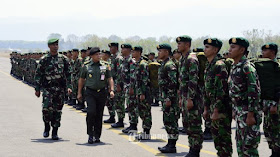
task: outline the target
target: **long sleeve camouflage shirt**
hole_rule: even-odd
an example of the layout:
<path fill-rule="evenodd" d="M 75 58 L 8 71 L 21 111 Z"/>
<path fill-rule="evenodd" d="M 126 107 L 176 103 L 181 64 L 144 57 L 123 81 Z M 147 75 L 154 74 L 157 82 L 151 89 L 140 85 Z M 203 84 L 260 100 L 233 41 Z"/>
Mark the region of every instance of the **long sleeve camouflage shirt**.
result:
<path fill-rule="evenodd" d="M 120 74 L 120 79 L 119 77 L 118 83 L 122 83 L 121 82 L 124 84 L 124 88 L 127 89 L 131 87 L 130 82 L 132 82 L 131 78 L 132 72 L 131 74 L 131 69 L 132 67 L 131 66 L 133 63 L 132 57 L 131 56 L 127 56 L 129 57 L 124 58 L 122 64 L 121 63 L 119 70 L 121 71 L 117 73 Z"/>
<path fill-rule="evenodd" d="M 142 58 L 141 57 L 139 61 L 133 60 L 133 64 L 131 66 L 131 73 L 132 73 L 131 77 L 130 81 L 131 80 L 130 84 L 131 88 L 132 88 L 136 89 L 136 93 L 137 95 L 146 94 L 147 92 L 149 78 L 149 74 L 147 61 L 146 61 Z"/>

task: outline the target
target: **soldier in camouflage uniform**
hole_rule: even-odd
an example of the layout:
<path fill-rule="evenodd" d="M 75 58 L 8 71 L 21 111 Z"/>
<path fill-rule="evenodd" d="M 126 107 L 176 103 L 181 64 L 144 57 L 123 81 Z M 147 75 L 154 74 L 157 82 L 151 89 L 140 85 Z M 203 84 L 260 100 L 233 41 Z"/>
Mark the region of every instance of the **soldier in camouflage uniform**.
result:
<path fill-rule="evenodd" d="M 132 51 L 133 63 L 131 66 L 133 67 L 131 73 L 132 73 L 131 77 L 130 81 L 131 80 L 130 84 L 133 91 L 133 96 L 134 94 L 136 99 L 130 101 L 134 101 L 135 106 L 134 110 L 139 113 L 140 118 L 142 119 L 143 123 L 142 122 L 143 133 L 136 137 L 139 140 L 149 140 L 150 138 L 150 131 L 152 124 L 151 107 L 146 98 L 149 94 L 149 88 L 148 84 L 149 80 L 148 62 L 142 57 L 141 56 L 143 49 L 141 46 L 135 46 Z M 137 119 L 136 121 L 138 122 L 138 117 L 136 117 Z"/>
<path fill-rule="evenodd" d="M 68 68 L 69 64 L 65 56 L 61 55 L 57 53 L 58 47 L 58 43 L 59 39 L 50 39 L 48 42 L 48 46 L 50 49 L 50 53 L 42 57 L 37 67 L 35 78 L 36 84 L 35 91 L 35 95 L 39 98 L 41 89 L 43 93 L 43 104 L 42 106 L 43 120 L 45 124 L 45 129 L 43 135 L 45 138 L 49 136 L 50 124 L 53 128 L 52 133 L 52 139 L 57 140 L 59 139 L 57 134 L 58 128 L 61 124 L 60 123 L 66 88 L 68 87 L 68 93 L 71 93 L 73 91 L 70 89 L 71 85 L 71 76 Z"/>
<path fill-rule="evenodd" d="M 164 102 L 162 107 L 163 113 L 163 121 L 165 128 L 166 131 L 168 135 L 168 143 L 166 146 L 157 148 L 163 153 L 176 153 L 176 142 L 178 139 L 179 134 L 178 125 L 178 121 L 180 114 L 180 109 L 177 98 L 178 80 L 178 72 L 177 68 L 175 64 L 169 57 L 172 53 L 171 50 L 171 46 L 168 44 L 160 44 L 157 48 L 159 52 L 159 56 L 157 57 L 163 61 L 159 70 L 159 83 L 160 93 L 161 97 Z"/>
<path fill-rule="evenodd" d="M 232 114 L 232 108 L 229 103 L 228 82 L 227 84 L 228 77 L 228 73 L 226 65 L 223 61 L 218 59 L 217 54 L 223 45 L 222 41 L 216 38 L 210 38 L 204 40 L 205 49 L 204 51 L 208 61 L 206 64 L 206 68 L 204 77 L 205 79 L 204 114 L 204 118 L 207 119 L 210 111 L 210 116 L 212 121 L 211 124 L 211 130 L 214 140 L 215 147 L 217 151 L 217 156 L 222 157 L 230 157 L 232 154 L 231 128 Z"/>
<path fill-rule="evenodd" d="M 80 76 L 80 72 L 82 65 L 82 63 L 80 59 L 79 58 L 79 49 L 73 49 L 72 52 L 72 59 L 70 63 L 71 80 L 72 90 L 71 99 L 73 107 L 77 109 L 78 110 L 80 110 L 84 108 L 84 104 L 80 101 L 79 100 L 77 105 L 78 82 Z"/>
<path fill-rule="evenodd" d="M 267 140 L 269 147 L 272 151 L 272 153 L 271 157 L 279 157 L 280 155 L 280 118 L 279 116 L 280 112 L 279 107 L 280 109 L 279 103 L 279 99 L 280 93 L 279 88 L 278 91 L 277 89 L 272 97 L 274 97 L 274 100 L 262 99 L 261 102 L 263 107 L 264 115 L 264 122 L 263 126 L 264 134 Z M 277 58 L 276 58 L 278 50 L 278 45 L 274 43 L 268 43 L 262 46 L 262 57 L 264 58 L 268 58 L 275 62 L 276 62 L 279 68 L 279 62 L 278 64 L 277 62 Z"/>
<path fill-rule="evenodd" d="M 228 82 L 229 84 L 229 95 L 233 104 L 233 116 L 235 119 L 237 127 L 236 132 L 236 136 L 237 150 L 239 157 L 257 157 L 259 156 L 257 148 L 260 141 L 260 126 L 262 119 L 262 110 L 259 103 L 260 97 L 260 86 L 257 74 L 255 69 L 251 62 L 245 57 L 248 53 L 247 49 L 249 46 L 248 40 L 240 37 L 235 38 L 231 38 L 229 41 L 230 46 L 229 51 L 229 55 L 234 61 L 233 67 L 232 67 Z"/>
<path fill-rule="evenodd" d="M 186 157 L 199 156 L 202 146 L 203 138 L 202 126 L 201 128 L 202 122 L 202 108 L 203 104 L 202 99 L 202 93 L 200 85 L 198 81 L 199 79 L 199 62 L 197 57 L 195 53 L 190 53 L 190 49 L 191 43 L 192 38 L 186 35 L 175 38 L 178 45 L 178 51 L 182 53 L 182 58 L 180 62 L 179 72 L 179 76 L 180 88 L 179 87 L 180 95 L 180 103 L 182 108 L 183 114 L 183 124 L 186 131 L 188 135 L 188 139 L 190 150 Z"/>

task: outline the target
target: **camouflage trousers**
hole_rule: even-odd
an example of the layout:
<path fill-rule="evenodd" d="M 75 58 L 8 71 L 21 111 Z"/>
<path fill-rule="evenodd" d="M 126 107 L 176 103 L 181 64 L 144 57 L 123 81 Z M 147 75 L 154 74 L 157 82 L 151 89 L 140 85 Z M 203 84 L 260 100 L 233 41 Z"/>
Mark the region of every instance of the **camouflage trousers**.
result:
<path fill-rule="evenodd" d="M 212 121 L 211 126 L 211 130 L 214 141 L 214 144 L 217 151 L 217 156 L 222 157 L 231 157 L 232 155 L 232 148 L 231 131 L 231 127 L 232 117 L 230 116 L 225 116 L 227 117 L 214 121 Z"/>
<path fill-rule="evenodd" d="M 70 98 L 75 99 L 77 99 L 78 87 L 78 80 L 74 78 L 71 78 L 72 92 L 70 96 Z"/>
<path fill-rule="evenodd" d="M 115 112 L 114 99 L 111 99 L 109 95 L 105 104 L 107 106 L 108 110 L 110 116 L 113 117 L 115 116 Z"/>
<path fill-rule="evenodd" d="M 279 113 L 280 115 L 280 107 L 279 105 L 277 106 L 278 112 L 277 114 L 270 114 L 270 107 L 273 106 L 277 105 L 277 102 L 270 100 L 263 100 L 262 103 L 265 109 L 264 112 L 264 122 L 263 127 L 264 133 L 270 149 L 271 149 L 274 151 L 280 152 L 280 118 Z"/>
<path fill-rule="evenodd" d="M 236 126 L 237 124 L 236 131 L 236 140 L 238 156 L 241 157 L 257 157 L 259 156 L 257 148 L 258 148 L 258 144 L 260 143 L 260 136 L 261 138 L 260 129 L 260 121 L 262 120 L 256 119 L 257 123 L 256 125 L 251 126 L 247 126 L 246 121 L 247 114 L 242 114 L 238 113 L 235 115 L 240 115 L 235 117 L 236 121 Z"/>
<path fill-rule="evenodd" d="M 115 109 L 119 119 L 124 118 L 125 116 L 125 93 L 122 89 L 122 91 L 118 92 L 115 93 L 114 100 Z"/>
<path fill-rule="evenodd" d="M 201 104 L 199 100 L 196 101 L 196 100 L 193 101 L 194 105 L 192 109 L 188 110 L 187 107 L 187 102 L 185 98 L 182 99 L 183 103 L 182 107 L 184 108 L 182 109 L 183 113 L 182 116 L 183 120 L 183 125 L 187 133 L 188 137 L 189 147 L 194 149 L 195 150 L 199 150 L 202 148 L 203 138 L 202 125 L 202 121 L 201 106 L 198 105 L 202 105 Z"/>
<path fill-rule="evenodd" d="M 51 126 L 56 127 L 60 127 L 61 124 L 60 124 L 62 112 L 62 110 L 64 102 L 64 95 L 65 97 L 64 89 L 62 89 L 58 91 L 51 91 L 44 89 L 43 92 L 43 100 L 42 105 L 43 121 L 46 123 L 51 123 Z"/>
<path fill-rule="evenodd" d="M 180 116 L 180 108 L 178 104 L 177 98 L 172 98 L 171 101 L 171 106 L 166 108 L 165 101 L 162 107 L 163 111 L 163 121 L 165 128 L 166 131 L 168 135 L 168 139 L 175 139 L 177 140 L 179 135 L 178 122 L 178 120 Z"/>
<path fill-rule="evenodd" d="M 149 103 L 152 104 L 154 101 L 155 99 L 155 103 L 156 102 L 160 101 L 159 94 L 159 88 L 150 88 L 150 92 L 151 94 L 149 102 L 150 101 Z"/>
<path fill-rule="evenodd" d="M 135 94 L 131 95 L 130 96 L 127 89 L 126 91 L 126 95 L 128 98 L 126 103 L 127 103 L 128 114 L 129 118 L 129 123 L 132 124 L 138 124 L 138 119 L 139 115 L 138 110 L 138 103 L 136 97 L 136 95 Z M 134 89 L 134 93 L 136 92 Z"/>
<path fill-rule="evenodd" d="M 151 129 L 152 123 L 151 107 L 151 106 L 147 101 L 147 99 L 146 99 L 142 101 L 140 99 L 140 95 L 138 95 L 137 99 L 137 103 L 139 115 L 143 122 L 142 123 L 142 128 L 145 129 Z"/>

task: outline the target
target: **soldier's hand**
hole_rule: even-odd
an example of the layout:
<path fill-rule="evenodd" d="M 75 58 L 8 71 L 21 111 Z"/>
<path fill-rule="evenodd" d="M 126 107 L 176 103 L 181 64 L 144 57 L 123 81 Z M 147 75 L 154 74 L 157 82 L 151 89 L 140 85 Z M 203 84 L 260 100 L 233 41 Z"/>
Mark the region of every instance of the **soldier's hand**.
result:
<path fill-rule="evenodd" d="M 40 96 L 40 91 L 36 91 L 35 94 L 39 99 Z"/>
<path fill-rule="evenodd" d="M 179 98 L 179 107 L 182 108 L 182 100 L 183 99 Z"/>
<path fill-rule="evenodd" d="M 252 112 L 248 112 L 246 120 L 246 124 L 249 126 L 252 126 L 256 124 L 256 119 L 255 121 L 254 113 Z"/>
<path fill-rule="evenodd" d="M 141 94 L 140 97 L 140 101 L 144 101 L 145 99 L 145 95 Z"/>
<path fill-rule="evenodd" d="M 208 119 L 209 117 L 209 112 L 206 110 L 204 110 L 203 115 L 204 120 Z"/>
<path fill-rule="evenodd" d="M 271 106 L 270 109 L 270 113 L 273 114 L 277 114 L 277 106 Z"/>
<path fill-rule="evenodd" d="M 110 97 L 111 99 L 114 98 L 114 92 L 112 91 L 110 91 Z"/>
<path fill-rule="evenodd" d="M 190 110 L 192 109 L 194 105 L 192 100 L 190 99 L 188 99 L 187 102 L 187 109 Z"/>
<path fill-rule="evenodd" d="M 117 85 L 117 92 L 121 92 L 121 88 L 120 85 Z"/>
<path fill-rule="evenodd" d="M 134 95 L 134 91 L 131 87 L 129 90 L 129 95 Z"/>
<path fill-rule="evenodd" d="M 69 87 L 67 91 L 68 91 L 68 94 L 71 94 L 72 92 L 72 91 Z"/>
<path fill-rule="evenodd" d="M 232 113 L 232 118 L 234 121 L 236 114 L 235 116 L 235 112 L 233 110 Z"/>
<path fill-rule="evenodd" d="M 167 109 L 168 108 L 171 106 L 171 101 L 169 100 L 170 101 L 165 101 L 165 105 Z"/>
<path fill-rule="evenodd" d="M 218 110 L 215 109 L 212 115 L 211 116 L 211 120 L 215 121 L 219 119 L 219 114 Z"/>
<path fill-rule="evenodd" d="M 80 93 L 78 93 L 77 97 L 78 101 L 82 101 L 82 94 Z"/>

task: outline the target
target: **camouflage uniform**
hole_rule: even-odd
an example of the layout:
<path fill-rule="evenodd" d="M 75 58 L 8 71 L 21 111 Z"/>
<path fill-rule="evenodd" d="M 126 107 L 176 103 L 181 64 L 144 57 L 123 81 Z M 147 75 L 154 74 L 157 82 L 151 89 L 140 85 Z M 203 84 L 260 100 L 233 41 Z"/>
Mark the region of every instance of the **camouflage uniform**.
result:
<path fill-rule="evenodd" d="M 206 69 L 204 79 L 205 77 L 205 95 L 204 99 L 205 103 L 204 103 L 210 111 L 210 115 L 214 114 L 213 113 L 215 108 L 217 108 L 219 113 L 219 119 L 211 122 L 211 130 L 214 140 L 215 147 L 217 151 L 217 155 L 221 157 L 230 157 L 232 154 L 231 128 L 232 114 L 232 108 L 229 103 L 228 88 L 227 80 L 228 78 L 228 72 L 225 64 L 222 60 L 218 60 L 217 55 L 210 64 L 209 61 L 206 65 Z"/>
<path fill-rule="evenodd" d="M 71 82 L 71 76 L 69 70 L 69 64 L 65 57 L 64 56 L 59 54 L 54 56 L 50 55 L 52 54 L 47 54 L 41 58 L 39 63 L 37 67 L 35 78 L 36 84 L 35 90 L 38 91 L 42 90 L 43 92 L 43 105 L 42 103 L 43 120 L 46 124 L 47 123 L 51 122 L 52 127 L 60 127 L 60 123 L 63 105 L 64 103 L 64 99 L 66 88 L 66 84 L 69 89 Z"/>
<path fill-rule="evenodd" d="M 105 105 L 107 106 L 110 117 L 115 117 L 115 112 L 114 99 L 110 99 L 110 95 L 109 97 L 110 94 L 108 94 L 108 100 L 107 100 Z M 113 65 L 112 62 L 113 59 L 117 59 L 115 57 L 113 58 L 112 56 L 112 60 L 110 59 L 107 61 L 102 61 L 106 63 L 106 65 L 110 66 L 112 70 Z M 112 76 L 114 80 L 116 76 L 115 77 L 115 72 L 114 70 L 114 75 L 112 72 L 111 70 Z M 115 86 L 114 90 L 116 88 Z"/>
<path fill-rule="evenodd" d="M 78 81 L 80 77 L 80 72 L 82 65 L 82 63 L 80 59 L 78 58 L 75 59 L 77 60 L 72 60 L 70 64 L 71 80 L 72 91 L 71 98 L 75 100 L 76 98 L 77 100 L 78 86 Z"/>
<path fill-rule="evenodd" d="M 178 71 L 175 63 L 169 58 L 162 62 L 160 69 L 159 67 L 159 83 L 160 93 L 162 100 L 169 98 L 171 102 L 171 106 L 170 107 L 166 107 L 165 103 L 163 106 L 163 120 L 166 132 L 168 133 L 168 139 L 172 139 L 177 140 L 179 135 L 178 124 L 178 120 L 180 116 L 180 110 L 177 99 L 178 76 Z"/>
<path fill-rule="evenodd" d="M 115 84 L 115 88 L 113 89 L 117 90 L 117 85 L 118 85 L 123 89 L 119 92 L 116 92 L 114 99 L 115 104 L 115 108 L 119 119 L 123 119 L 125 116 L 125 108 L 124 104 L 125 100 L 124 93 L 124 86 L 123 81 L 121 77 L 122 72 L 121 71 L 121 66 L 123 62 L 123 57 L 119 56 L 112 60 L 112 76 L 113 76 L 115 76 L 115 78 L 114 82 Z"/>
<path fill-rule="evenodd" d="M 237 127 L 236 131 L 236 135 L 237 151 L 239 156 L 242 157 L 248 156 L 252 157 L 259 156 L 257 148 L 260 141 L 260 126 L 262 119 L 261 120 L 262 113 L 261 108 L 259 103 L 260 95 L 260 87 L 258 77 L 255 69 L 244 55 L 239 62 L 232 67 L 230 76 L 229 77 L 229 95 L 232 100 L 234 113 Z M 246 123 L 246 119 L 248 112 L 253 112 L 256 120 L 256 124 L 252 126 L 248 126 Z"/>
<path fill-rule="evenodd" d="M 152 121 L 151 111 L 151 107 L 146 98 L 147 98 L 149 89 L 148 85 L 149 79 L 149 74 L 147 62 L 142 58 L 138 61 L 133 60 L 132 70 L 131 80 L 130 84 L 131 88 L 135 89 L 134 92 L 136 99 L 130 101 L 135 101 L 135 106 L 136 113 L 138 110 L 141 119 L 143 120 L 143 124 L 142 125 L 143 129 L 151 129 Z M 145 100 L 141 101 L 140 100 L 140 95 L 145 95 Z"/>
<path fill-rule="evenodd" d="M 180 86 L 180 94 L 182 103 L 183 119 L 183 124 L 186 131 L 188 135 L 189 147 L 195 151 L 199 151 L 202 147 L 203 137 L 202 126 L 201 128 L 202 123 L 202 119 L 201 114 L 203 102 L 202 101 L 202 96 L 201 89 L 199 86 L 198 81 L 199 67 L 199 63 L 195 53 L 188 53 L 187 55 L 182 57 L 180 64 L 180 70 L 179 68 L 180 76 L 180 80 L 179 78 Z M 191 99 L 192 100 L 194 105 L 192 109 L 190 110 L 187 109 L 187 99 Z"/>

